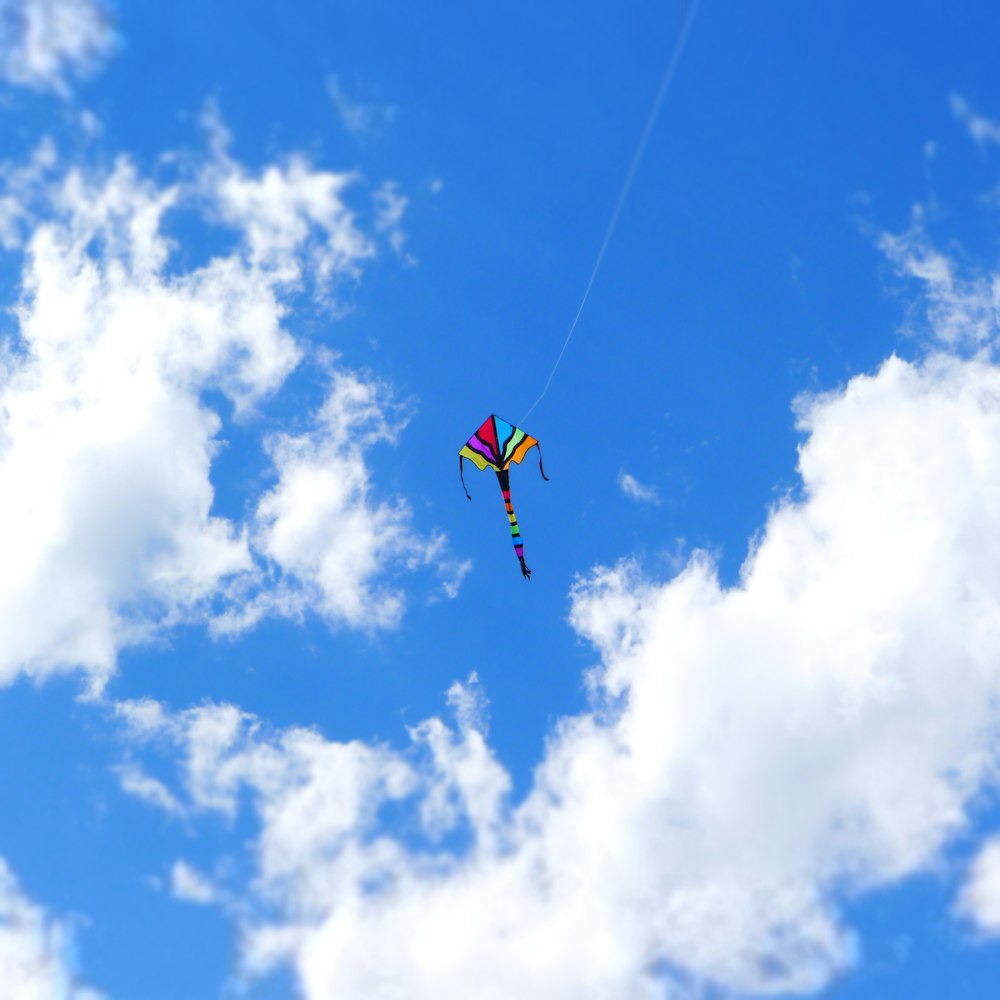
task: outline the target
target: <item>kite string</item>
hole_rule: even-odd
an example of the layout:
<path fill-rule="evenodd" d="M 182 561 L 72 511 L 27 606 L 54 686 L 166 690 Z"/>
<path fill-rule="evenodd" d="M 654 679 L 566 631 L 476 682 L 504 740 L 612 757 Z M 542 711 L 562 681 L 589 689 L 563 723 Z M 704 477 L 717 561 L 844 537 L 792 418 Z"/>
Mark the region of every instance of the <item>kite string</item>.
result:
<path fill-rule="evenodd" d="M 689 16 L 685 19 L 649 113 L 645 125 L 626 175 L 582 298 L 556 361 L 541 392 L 521 419 L 521 425 L 545 396 L 573 336 L 610 242 L 644 154 L 661 107 L 672 82 L 682 54 L 696 17 L 701 0 L 694 0 Z"/>

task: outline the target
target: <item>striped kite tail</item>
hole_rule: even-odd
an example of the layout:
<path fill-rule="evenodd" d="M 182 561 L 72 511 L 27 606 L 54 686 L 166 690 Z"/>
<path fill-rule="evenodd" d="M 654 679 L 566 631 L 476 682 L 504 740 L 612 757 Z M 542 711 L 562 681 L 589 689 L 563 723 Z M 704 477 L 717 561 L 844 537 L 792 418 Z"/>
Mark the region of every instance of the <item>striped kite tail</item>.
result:
<path fill-rule="evenodd" d="M 523 553 L 523 546 L 519 527 L 512 504 L 510 491 L 509 476 L 508 470 L 504 469 L 497 473 L 505 505 L 506 512 L 509 520 L 515 552 L 519 561 L 524 578 L 530 580 L 531 571 L 525 564 Z"/>

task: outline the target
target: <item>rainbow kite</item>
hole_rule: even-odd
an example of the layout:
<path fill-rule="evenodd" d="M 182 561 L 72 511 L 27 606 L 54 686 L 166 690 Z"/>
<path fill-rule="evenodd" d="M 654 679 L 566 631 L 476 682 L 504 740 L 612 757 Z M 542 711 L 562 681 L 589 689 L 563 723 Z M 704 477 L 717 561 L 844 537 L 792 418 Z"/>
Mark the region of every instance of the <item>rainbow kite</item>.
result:
<path fill-rule="evenodd" d="M 539 442 L 522 430 L 494 415 L 490 415 L 462 447 L 459 452 L 460 466 L 460 476 L 467 498 L 472 500 L 464 483 L 463 460 L 467 458 L 483 472 L 489 467 L 496 472 L 502 493 L 510 525 L 514 547 L 524 578 L 530 579 L 531 571 L 525 564 L 520 531 L 510 498 L 509 469 L 511 463 L 520 463 L 531 447 L 538 447 L 540 473 L 546 481 Z"/>

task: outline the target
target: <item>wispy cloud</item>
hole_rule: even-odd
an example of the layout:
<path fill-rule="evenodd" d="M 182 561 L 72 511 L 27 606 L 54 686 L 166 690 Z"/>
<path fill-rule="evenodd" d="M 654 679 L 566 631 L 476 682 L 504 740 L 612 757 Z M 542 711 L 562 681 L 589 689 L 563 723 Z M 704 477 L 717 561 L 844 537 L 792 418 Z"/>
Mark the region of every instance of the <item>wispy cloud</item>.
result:
<path fill-rule="evenodd" d="M 922 209 L 917 207 L 910 230 L 900 234 L 882 234 L 877 244 L 900 275 L 920 281 L 923 294 L 914 302 L 912 312 L 925 313 L 924 331 L 934 340 L 952 349 L 974 350 L 993 342 L 1000 331 L 1000 275 L 985 271 L 962 272 L 950 257 L 935 247 L 924 230 Z"/>
<path fill-rule="evenodd" d="M 35 199 L 40 188 L 54 171 L 57 165 L 57 152 L 55 144 L 50 137 L 44 137 L 38 144 L 26 162 L 20 164 L 8 161 L 0 164 L 0 246 L 7 250 L 14 250 L 22 246 L 30 229 L 32 218 L 30 206 Z"/>
<path fill-rule="evenodd" d="M 408 254 L 404 254 L 405 233 L 402 228 L 402 221 L 409 199 L 401 193 L 398 184 L 392 181 L 383 183 L 374 193 L 373 198 L 376 207 L 375 230 L 386 238 L 395 252 L 404 257 L 408 263 L 415 263 L 415 258 Z"/>
<path fill-rule="evenodd" d="M 965 127 L 973 141 L 981 147 L 991 144 L 1000 144 L 1000 123 L 988 117 L 977 112 L 963 96 L 953 92 L 949 96 L 949 104 L 953 114 Z"/>
<path fill-rule="evenodd" d="M 200 905 L 206 905 L 223 902 L 223 896 L 210 880 L 190 864 L 182 859 L 178 859 L 171 868 L 170 877 L 170 891 L 173 897 L 179 900 Z"/>
<path fill-rule="evenodd" d="M 142 772 L 140 768 L 132 762 L 116 769 L 123 790 L 130 795 L 173 815 L 183 815 L 183 809 L 178 800 L 162 782 Z"/>
<path fill-rule="evenodd" d="M 116 48 L 117 38 L 107 6 L 99 0 L 0 0 L 0 77 L 9 83 L 68 96 L 70 91 L 69 77 L 87 75 L 95 71 Z"/>
<path fill-rule="evenodd" d="M 238 230 L 245 238 L 246 256 L 252 264 L 264 268 L 279 281 L 293 285 L 308 273 L 315 281 L 319 293 L 327 293 L 334 278 L 360 275 L 360 264 L 376 255 L 372 238 L 361 230 L 345 198 L 345 190 L 357 180 L 355 173 L 318 170 L 301 154 L 291 154 L 286 163 L 268 165 L 256 176 L 231 157 L 229 150 L 230 135 L 217 110 L 210 102 L 202 117 L 214 155 L 201 173 L 201 186 L 221 219 Z"/>
<path fill-rule="evenodd" d="M 396 112 L 395 107 L 357 98 L 349 94 L 339 76 L 332 74 L 326 80 L 327 89 L 341 123 L 348 132 L 360 136 L 376 134 L 393 122 Z"/>
<path fill-rule="evenodd" d="M 620 489 L 629 498 L 646 503 L 659 504 L 659 497 L 656 490 L 652 487 L 642 483 L 629 473 L 620 469 L 617 481 Z"/>

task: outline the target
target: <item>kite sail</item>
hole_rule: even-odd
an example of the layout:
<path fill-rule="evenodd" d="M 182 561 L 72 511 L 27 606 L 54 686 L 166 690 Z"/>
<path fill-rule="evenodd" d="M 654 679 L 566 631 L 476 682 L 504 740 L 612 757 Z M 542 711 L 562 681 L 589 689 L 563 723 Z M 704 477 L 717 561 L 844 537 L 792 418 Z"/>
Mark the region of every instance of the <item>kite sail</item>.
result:
<path fill-rule="evenodd" d="M 512 463 L 520 463 L 531 447 L 538 447 L 540 473 L 546 481 L 539 442 L 518 427 L 514 426 L 495 415 L 490 415 L 462 447 L 459 452 L 460 464 L 460 476 L 467 498 L 472 499 L 465 485 L 463 463 L 466 458 L 473 462 L 482 472 L 489 468 L 496 472 L 505 504 L 515 550 L 524 578 L 530 579 L 531 571 L 525 564 L 519 526 L 511 502 L 509 479 L 509 468 Z"/>

